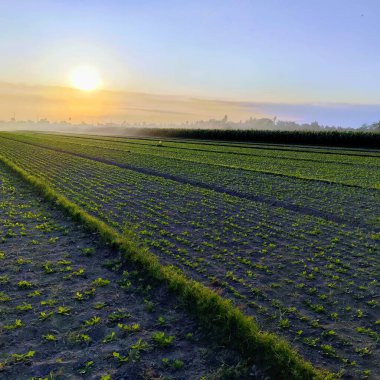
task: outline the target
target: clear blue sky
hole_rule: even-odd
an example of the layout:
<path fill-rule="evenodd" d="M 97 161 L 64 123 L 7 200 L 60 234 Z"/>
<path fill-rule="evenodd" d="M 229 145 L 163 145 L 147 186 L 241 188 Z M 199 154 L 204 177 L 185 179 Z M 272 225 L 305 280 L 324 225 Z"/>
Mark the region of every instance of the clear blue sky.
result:
<path fill-rule="evenodd" d="M 43 85 L 67 85 L 68 72 L 77 65 L 88 63 L 96 67 L 101 73 L 106 89 L 185 95 L 224 99 L 288 103 L 334 102 L 342 103 L 380 104 L 380 0 L 230 0 L 175 1 L 59 0 L 0 0 L 0 81 L 4 82 Z"/>

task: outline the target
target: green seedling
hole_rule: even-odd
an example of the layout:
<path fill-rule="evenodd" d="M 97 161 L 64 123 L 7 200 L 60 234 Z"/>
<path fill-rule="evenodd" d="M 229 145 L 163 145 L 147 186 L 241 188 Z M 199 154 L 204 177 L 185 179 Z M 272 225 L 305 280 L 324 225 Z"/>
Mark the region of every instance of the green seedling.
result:
<path fill-rule="evenodd" d="M 36 290 L 32 292 L 27 295 L 29 298 L 33 298 L 37 297 L 42 296 L 42 292 L 38 290 Z"/>
<path fill-rule="evenodd" d="M 5 293 L 4 292 L 0 292 L 0 302 L 7 302 L 11 300 L 13 299 Z"/>
<path fill-rule="evenodd" d="M 93 308 L 97 310 L 99 310 L 105 307 L 106 305 L 107 304 L 103 302 L 99 302 L 95 304 L 94 304 Z"/>
<path fill-rule="evenodd" d="M 49 262 L 44 263 L 42 267 L 43 268 L 45 273 L 47 274 L 51 274 L 55 272 L 55 269 L 51 266 L 53 265 L 52 263 L 48 261 Z"/>
<path fill-rule="evenodd" d="M 158 320 L 158 324 L 160 324 L 162 326 L 166 324 L 166 321 L 164 317 L 163 316 L 159 316 Z"/>
<path fill-rule="evenodd" d="M 110 284 L 110 280 L 104 279 L 100 277 L 98 278 L 92 282 L 92 286 L 99 287 L 103 287 L 109 284 Z"/>
<path fill-rule="evenodd" d="M 68 338 L 68 340 L 72 343 L 84 343 L 88 344 L 91 343 L 92 340 L 90 336 L 86 334 L 71 333 Z"/>
<path fill-rule="evenodd" d="M 127 356 L 123 356 L 118 352 L 113 352 L 113 357 L 117 359 L 120 363 L 127 363 L 129 361 L 129 357 Z"/>
<path fill-rule="evenodd" d="M 182 369 L 184 365 L 184 363 L 182 360 L 178 359 L 176 359 L 172 360 L 168 358 L 164 358 L 163 357 L 162 362 L 165 366 L 173 367 L 171 368 L 178 370 L 178 369 Z"/>
<path fill-rule="evenodd" d="M 3 275 L 1 276 L 0 277 L 0 284 L 5 284 L 9 283 L 9 277 L 7 275 Z"/>
<path fill-rule="evenodd" d="M 136 332 L 140 330 L 140 325 L 137 323 L 129 325 L 126 325 L 119 323 L 118 326 L 123 332 Z"/>
<path fill-rule="evenodd" d="M 372 352 L 369 347 L 364 347 L 362 348 L 356 348 L 355 351 L 356 352 L 361 356 L 367 356 L 372 354 Z"/>
<path fill-rule="evenodd" d="M 121 310 L 118 310 L 108 315 L 108 320 L 112 323 L 118 322 L 129 318 L 132 316 L 130 313 L 125 312 Z"/>
<path fill-rule="evenodd" d="M 21 289 L 29 289 L 33 287 L 34 285 L 31 283 L 27 281 L 23 280 L 24 281 L 19 281 L 18 284 L 18 288 Z"/>
<path fill-rule="evenodd" d="M 59 265 L 61 265 L 66 266 L 71 264 L 71 261 L 67 260 L 60 260 L 56 263 Z"/>
<path fill-rule="evenodd" d="M 97 316 L 95 316 L 93 317 L 88 320 L 84 321 L 84 326 L 93 326 L 99 324 L 101 322 L 101 318 Z"/>
<path fill-rule="evenodd" d="M 6 325 L 2 327 L 7 330 L 12 330 L 22 328 L 24 326 L 21 320 L 20 319 L 16 319 L 14 323 L 10 325 Z"/>
<path fill-rule="evenodd" d="M 40 319 L 38 320 L 44 321 L 52 317 L 54 313 L 53 312 L 53 311 L 49 312 L 40 312 L 38 318 Z"/>
<path fill-rule="evenodd" d="M 70 315 L 71 311 L 71 307 L 59 306 L 57 310 L 57 314 L 64 315 Z"/>
<path fill-rule="evenodd" d="M 82 252 L 85 256 L 91 256 L 95 253 L 95 249 L 93 248 L 84 248 L 83 247 Z"/>
<path fill-rule="evenodd" d="M 50 342 L 55 341 L 57 341 L 57 337 L 55 335 L 51 334 L 46 334 L 48 335 L 44 335 L 43 338 L 43 339 Z"/>
<path fill-rule="evenodd" d="M 288 329 L 290 326 L 291 325 L 289 319 L 285 318 L 286 319 L 281 319 L 279 322 L 279 327 L 283 329 Z"/>
<path fill-rule="evenodd" d="M 79 292 L 76 292 L 74 297 L 73 298 L 78 301 L 79 301 L 79 302 L 84 300 L 84 294 Z"/>
<path fill-rule="evenodd" d="M 104 343 L 109 343 L 116 340 L 117 339 L 116 334 L 115 332 L 111 332 L 110 334 L 105 337 L 102 341 Z"/>
<path fill-rule="evenodd" d="M 16 362 L 24 362 L 28 361 L 34 357 L 35 355 L 35 351 L 30 351 L 24 354 L 16 354 L 18 353 L 12 354 L 12 356 Z"/>
<path fill-rule="evenodd" d="M 154 342 L 157 346 L 164 347 L 166 347 L 170 345 L 173 341 L 175 337 L 173 336 L 168 335 L 163 332 L 162 332 L 156 331 L 158 332 L 153 333 L 152 338 Z"/>
<path fill-rule="evenodd" d="M 135 344 L 131 345 L 131 349 L 136 350 L 142 351 L 143 350 L 147 350 L 149 348 L 149 344 L 145 342 L 141 339 L 139 339 Z"/>
<path fill-rule="evenodd" d="M 78 371 L 79 374 L 84 375 L 91 371 L 92 368 L 94 364 L 94 361 L 89 361 L 85 363 Z"/>
<path fill-rule="evenodd" d="M 96 288 L 95 287 L 91 287 L 91 288 L 85 290 L 84 293 L 85 295 L 89 297 L 93 297 L 94 296 L 96 292 Z"/>
<path fill-rule="evenodd" d="M 22 305 L 19 305 L 15 308 L 19 311 L 25 312 L 30 310 L 32 309 L 32 305 L 24 302 Z"/>
<path fill-rule="evenodd" d="M 330 345 L 321 345 L 321 347 L 323 354 L 329 356 L 334 357 L 336 356 L 336 352 L 334 348 Z"/>
<path fill-rule="evenodd" d="M 78 269 L 77 271 L 73 271 L 71 274 L 72 276 L 76 276 L 81 277 L 79 276 L 84 276 L 85 272 L 86 271 L 82 268 Z"/>
<path fill-rule="evenodd" d="M 22 258 L 23 257 L 19 257 L 16 261 L 17 264 L 19 265 L 23 265 L 31 263 L 31 260 Z"/>
<path fill-rule="evenodd" d="M 50 299 L 42 301 L 40 303 L 41 306 L 47 306 L 51 307 L 55 305 L 56 305 L 57 301 L 53 299 Z"/>

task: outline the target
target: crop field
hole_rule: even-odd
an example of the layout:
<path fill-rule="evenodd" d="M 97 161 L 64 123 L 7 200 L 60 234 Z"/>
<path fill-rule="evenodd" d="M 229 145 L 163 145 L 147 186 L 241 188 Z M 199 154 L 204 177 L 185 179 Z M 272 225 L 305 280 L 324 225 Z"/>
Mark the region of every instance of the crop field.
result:
<path fill-rule="evenodd" d="M 0 232 L 2 241 L 0 253 L 0 318 L 0 377 L 10 379 L 56 379 L 79 378 L 113 379 L 130 378 L 137 379 L 178 378 L 185 379 L 218 378 L 224 373 L 239 369 L 242 358 L 234 351 L 215 346 L 194 321 L 176 305 L 172 296 L 164 286 L 149 282 L 135 267 L 122 265 L 111 249 L 100 243 L 97 237 L 88 233 L 58 210 L 48 206 L 27 186 L 0 164 Z"/>
<path fill-rule="evenodd" d="M 343 379 L 379 379 L 380 363 L 380 150 L 103 137 L 100 136 L 67 136 L 58 134 L 0 133 L 0 155 L 44 182 L 56 191 L 128 238 L 148 248 L 163 264 L 170 264 L 180 269 L 189 277 L 216 291 L 249 316 L 253 316 L 262 330 L 273 332 L 283 337 L 311 363 L 340 374 Z M 108 288 L 92 285 L 99 277 L 112 280 L 107 286 L 117 287 L 114 276 L 121 276 L 101 266 L 113 256 L 106 248 L 100 248 L 56 211 L 48 211 L 46 232 L 35 228 L 44 223 L 39 215 L 40 203 L 14 189 L 22 189 L 22 184 L 3 172 L 3 266 L 0 274 L 4 279 L 2 298 L 11 299 L 0 304 L 3 315 L 7 316 L 0 337 L 7 339 L 5 346 L 21 338 L 23 329 L 13 328 L 18 319 L 23 323 L 24 310 L 31 303 L 34 314 L 26 309 L 26 324 L 33 314 L 33 338 L 30 344 L 5 363 L 18 364 L 18 355 L 36 351 L 48 344 L 55 348 L 51 352 L 54 369 L 60 366 L 56 359 L 68 360 L 75 370 L 91 371 L 91 366 L 101 366 L 104 373 L 122 371 L 121 359 L 141 355 L 130 344 L 148 344 L 154 348 L 145 353 L 142 348 L 142 362 L 136 362 L 136 372 L 154 359 L 152 369 L 173 378 L 196 378 L 202 371 L 217 371 L 219 353 L 201 365 L 199 353 L 211 349 L 202 335 L 195 340 L 186 340 L 186 333 L 194 333 L 195 323 L 175 309 L 164 290 L 150 288 L 147 296 L 132 269 L 123 269 L 132 283 L 125 294 L 123 289 L 112 292 L 119 296 L 103 308 L 94 309 L 75 299 L 76 291 L 93 307 L 100 301 L 86 296 L 85 291 L 94 288 L 96 297 L 105 300 Z M 155 345 L 152 330 L 176 337 L 169 352 Z M 114 343 L 102 343 L 106 335 L 115 333 L 117 339 L 123 334 L 129 338 L 123 342 L 119 357 L 112 357 Z M 125 329 L 109 322 L 108 316 L 127 305 L 132 316 L 120 323 Z M 74 334 L 88 335 L 96 343 L 74 342 L 64 336 L 70 325 Z M 7 244 L 17 241 L 29 254 L 18 254 L 17 260 L 7 252 Z M 21 226 L 6 225 L 13 222 L 9 215 L 20 214 L 28 232 L 24 237 Z M 59 244 L 54 256 L 41 259 L 48 244 Z M 38 313 L 52 313 L 43 333 Z M 46 295 L 30 299 L 25 296 L 43 288 L 50 287 Z M 95 349 L 104 353 L 104 358 L 87 366 Z M 82 285 L 83 276 L 72 274 L 87 266 L 90 273 Z M 20 278 L 34 287 L 30 289 L 18 289 Z M 28 207 L 14 210 L 15 196 Z M 45 342 L 43 335 L 57 335 L 57 342 Z M 55 334 L 59 317 L 68 324 Z M 60 306 L 69 309 L 68 315 L 58 313 Z M 140 327 L 131 333 L 128 329 L 136 323 Z M 192 357 L 193 364 L 185 361 L 185 354 Z M 160 326 L 158 321 L 161 315 L 167 323 Z M 186 364 L 176 369 L 176 360 Z M 57 301 L 51 306 L 40 301 Z M 44 261 L 52 273 L 45 273 Z M 146 309 L 152 303 L 155 307 L 153 312 Z M 18 258 L 29 261 L 18 265 Z M 170 361 L 162 363 L 163 355 Z M 72 353 L 77 359 L 67 359 Z"/>

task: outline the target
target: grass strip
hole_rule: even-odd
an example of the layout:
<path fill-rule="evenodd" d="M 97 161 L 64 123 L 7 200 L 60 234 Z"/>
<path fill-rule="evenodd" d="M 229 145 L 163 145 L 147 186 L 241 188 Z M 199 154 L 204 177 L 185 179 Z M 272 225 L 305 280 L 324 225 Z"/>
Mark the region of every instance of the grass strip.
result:
<path fill-rule="evenodd" d="M 295 351 L 286 340 L 272 333 L 262 332 L 252 317 L 248 317 L 239 309 L 233 306 L 232 302 L 220 296 L 215 292 L 196 281 L 189 279 L 177 267 L 162 265 L 157 257 L 146 248 L 140 247 L 137 241 L 133 241 L 124 237 L 107 224 L 89 214 L 77 205 L 56 191 L 46 182 L 37 178 L 21 168 L 5 157 L 0 155 L 0 161 L 29 184 L 33 186 L 35 190 L 47 200 L 53 203 L 64 211 L 75 220 L 83 224 L 88 230 L 98 233 L 104 242 L 121 252 L 124 259 L 134 262 L 153 278 L 166 283 L 169 288 L 183 303 L 190 312 L 195 315 L 197 319 L 203 327 L 214 334 L 220 341 L 239 352 L 251 363 L 258 365 L 265 370 L 266 374 L 275 379 L 293 380 L 318 380 L 322 379 L 327 380 L 338 379 L 337 375 L 324 370 L 315 368 Z"/>

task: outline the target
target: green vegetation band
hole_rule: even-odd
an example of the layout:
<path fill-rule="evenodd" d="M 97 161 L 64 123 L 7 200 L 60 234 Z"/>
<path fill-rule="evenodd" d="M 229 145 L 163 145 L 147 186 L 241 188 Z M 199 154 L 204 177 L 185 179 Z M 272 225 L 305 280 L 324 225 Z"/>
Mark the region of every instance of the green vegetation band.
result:
<path fill-rule="evenodd" d="M 206 129 L 188 129 L 150 128 L 141 128 L 135 130 L 141 135 L 145 135 L 155 137 L 178 138 L 213 140 L 236 141 L 241 142 L 287 144 L 292 144 L 322 146 L 373 148 L 380 148 L 380 133 L 370 132 L 340 131 L 296 131 L 244 130 Z"/>

